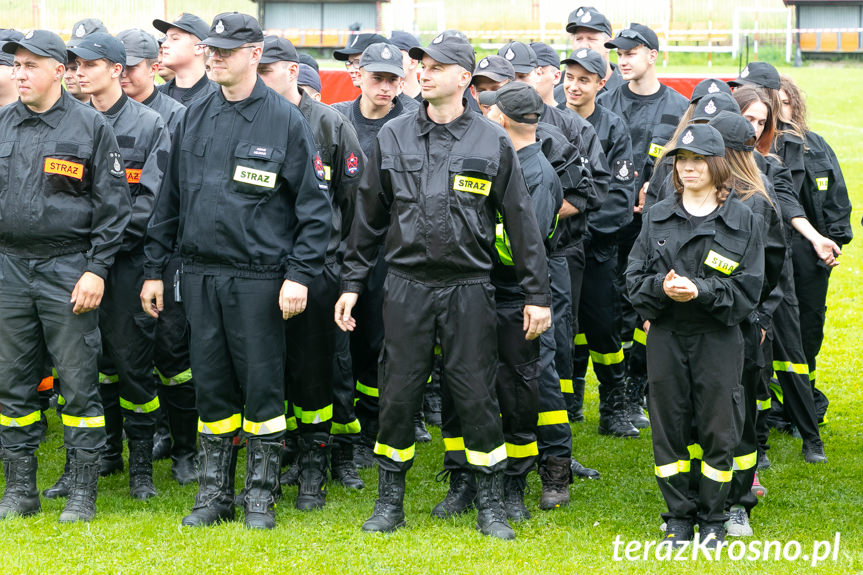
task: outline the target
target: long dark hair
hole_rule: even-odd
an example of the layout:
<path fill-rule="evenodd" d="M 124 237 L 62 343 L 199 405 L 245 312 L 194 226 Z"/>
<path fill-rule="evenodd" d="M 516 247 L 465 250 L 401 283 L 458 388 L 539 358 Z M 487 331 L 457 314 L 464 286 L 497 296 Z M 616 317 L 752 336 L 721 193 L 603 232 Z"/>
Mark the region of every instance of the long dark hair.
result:
<path fill-rule="evenodd" d="M 719 204 L 724 203 L 728 196 L 730 191 L 727 184 L 732 176 L 732 170 L 727 160 L 721 156 L 704 156 L 712 182 L 716 191 L 716 198 Z M 676 194 L 681 195 L 683 192 L 683 185 L 676 168 L 677 160 L 677 156 L 675 156 L 673 174 L 673 183 Z"/>
<path fill-rule="evenodd" d="M 755 103 L 761 103 L 765 105 L 767 109 L 767 116 L 763 132 L 756 142 L 755 147 L 762 155 L 766 156 L 770 153 L 770 149 L 773 142 L 776 131 L 776 124 L 777 120 L 776 109 L 766 91 L 760 87 L 748 86 L 741 86 L 732 93 L 740 108 L 741 113 L 745 115 L 746 110 Z"/>

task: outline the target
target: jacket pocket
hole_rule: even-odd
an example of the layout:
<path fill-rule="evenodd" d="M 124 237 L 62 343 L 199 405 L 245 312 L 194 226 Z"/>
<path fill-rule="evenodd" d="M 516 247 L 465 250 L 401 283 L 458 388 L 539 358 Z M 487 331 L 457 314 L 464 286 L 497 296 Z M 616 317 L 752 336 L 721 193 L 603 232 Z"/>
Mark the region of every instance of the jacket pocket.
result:
<path fill-rule="evenodd" d="M 0 143 L 0 194 L 4 190 L 9 189 L 9 173 L 11 162 L 11 158 L 15 142 L 8 142 Z"/>
<path fill-rule="evenodd" d="M 231 174 L 233 182 L 232 190 L 238 194 L 260 199 L 273 194 L 278 184 L 280 172 L 285 156 L 285 149 L 253 144 L 247 142 L 239 141 L 235 149 L 233 168 Z"/>
<path fill-rule="evenodd" d="M 719 275 L 726 277 L 738 269 L 744 255 L 748 241 L 747 237 L 743 237 L 744 231 L 733 234 L 728 231 L 717 230 L 713 241 L 703 263 L 705 272 L 714 272 Z"/>
<path fill-rule="evenodd" d="M 498 171 L 498 164 L 496 160 L 484 158 L 451 158 L 449 166 L 449 173 L 450 195 L 452 203 L 457 205 L 476 209 L 486 204 L 489 200 L 489 196 L 494 179 Z"/>
<path fill-rule="evenodd" d="M 395 198 L 400 202 L 410 202 L 414 203 L 418 201 L 420 191 L 423 187 L 421 180 L 425 158 L 421 155 L 397 154 L 383 154 L 381 161 L 381 170 L 386 170 L 390 172 L 391 185 Z"/>
<path fill-rule="evenodd" d="M 44 189 L 50 194 L 57 193 L 69 194 L 75 196 L 79 196 L 89 192 L 91 185 L 91 174 L 88 166 L 92 152 L 92 148 L 72 142 L 57 141 L 44 143 L 41 148 Z"/>
<path fill-rule="evenodd" d="M 180 182 L 183 187 L 187 189 L 194 190 L 199 189 L 202 183 L 205 169 L 205 157 L 210 146 L 210 138 L 198 137 L 190 136 L 183 139 L 180 146 Z"/>

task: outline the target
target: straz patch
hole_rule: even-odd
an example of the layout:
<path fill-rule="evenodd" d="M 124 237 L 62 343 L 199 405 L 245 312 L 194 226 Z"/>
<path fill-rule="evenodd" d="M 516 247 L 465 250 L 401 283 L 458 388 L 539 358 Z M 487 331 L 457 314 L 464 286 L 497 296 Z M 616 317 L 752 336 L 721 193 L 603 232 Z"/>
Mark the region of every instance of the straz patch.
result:
<path fill-rule="evenodd" d="M 79 163 L 47 157 L 44 162 L 44 172 L 47 173 L 62 175 L 81 180 L 83 179 L 84 165 Z"/>
<path fill-rule="evenodd" d="M 815 179 L 817 188 L 820 191 L 827 191 L 829 186 L 829 177 L 819 177 Z"/>
<path fill-rule="evenodd" d="M 456 175 L 454 180 L 453 189 L 459 191 L 473 193 L 485 196 L 489 195 L 491 185 L 491 181 L 459 175 Z"/>
<path fill-rule="evenodd" d="M 324 176 L 325 180 L 330 181 L 331 179 L 331 167 L 328 165 L 324 165 Z"/>
<path fill-rule="evenodd" d="M 704 263 L 705 265 L 726 275 L 730 275 L 739 265 L 739 262 L 736 262 L 719 254 L 712 250 L 710 250 Z"/>
<path fill-rule="evenodd" d="M 347 176 L 353 176 L 357 174 L 359 170 L 358 160 L 357 156 L 353 153 L 351 153 L 346 160 L 345 165 L 345 171 Z"/>
<path fill-rule="evenodd" d="M 235 170 L 234 177 L 234 181 L 271 189 L 275 187 L 277 177 L 276 173 L 264 171 L 238 165 Z"/>
<path fill-rule="evenodd" d="M 132 184 L 136 184 L 140 183 L 141 173 L 142 175 L 142 169 L 125 169 L 127 183 Z"/>
<path fill-rule="evenodd" d="M 657 158 L 661 156 L 665 149 L 663 146 L 651 142 L 648 153 L 652 157 Z"/>

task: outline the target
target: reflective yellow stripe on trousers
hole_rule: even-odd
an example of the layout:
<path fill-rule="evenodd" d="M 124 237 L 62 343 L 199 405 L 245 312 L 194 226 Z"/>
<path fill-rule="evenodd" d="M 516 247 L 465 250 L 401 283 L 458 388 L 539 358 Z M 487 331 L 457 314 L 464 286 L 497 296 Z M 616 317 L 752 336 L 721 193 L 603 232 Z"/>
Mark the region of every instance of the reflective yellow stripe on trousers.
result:
<path fill-rule="evenodd" d="M 572 379 L 560 379 L 561 392 L 570 394 L 574 393 L 574 389 Z"/>
<path fill-rule="evenodd" d="M 0 412 L 0 426 L 13 427 L 23 427 L 41 421 L 41 411 L 35 411 L 25 416 L 15 418 L 4 415 Z"/>
<path fill-rule="evenodd" d="M 538 446 L 536 441 L 535 441 L 528 444 L 520 445 L 509 443 L 505 443 L 506 453 L 507 457 L 512 458 L 524 458 L 538 456 Z"/>
<path fill-rule="evenodd" d="M 336 435 L 340 435 L 357 434 L 361 432 L 361 425 L 357 418 L 345 424 L 341 424 L 333 422 L 331 424 L 331 434 Z"/>
<path fill-rule="evenodd" d="M 592 350 L 589 351 L 590 359 L 595 363 L 606 365 L 615 365 L 624 361 L 624 352 L 622 348 L 615 352 L 603 354 Z"/>
<path fill-rule="evenodd" d="M 730 470 L 725 471 L 716 469 L 702 460 L 701 470 L 701 474 L 717 482 L 724 483 L 731 481 L 732 475 L 732 471 Z"/>
<path fill-rule="evenodd" d="M 78 428 L 90 428 L 105 427 L 105 421 L 104 416 L 86 417 L 80 417 L 69 415 L 63 412 L 61 419 L 64 426 Z"/>
<path fill-rule="evenodd" d="M 733 458 L 733 470 L 745 470 L 750 469 L 757 464 L 757 452 L 753 452 L 748 454 L 736 457 Z"/>
<path fill-rule="evenodd" d="M 567 411 L 563 410 L 556 411 L 540 412 L 538 415 L 538 426 L 545 426 L 561 424 L 567 424 L 569 423 Z"/>
<path fill-rule="evenodd" d="M 365 385 L 358 381 L 357 380 L 356 385 L 356 390 L 365 395 L 373 397 L 379 397 L 379 391 L 377 388 L 369 387 Z"/>
<path fill-rule="evenodd" d="M 171 386 L 180 385 L 189 381 L 192 379 L 192 374 L 191 369 L 188 369 L 172 377 L 168 378 L 163 375 L 157 370 L 156 371 L 161 381 L 162 385 Z"/>
<path fill-rule="evenodd" d="M 317 410 L 304 410 L 298 406 L 294 405 L 293 407 L 294 415 L 297 417 L 298 421 L 308 425 L 322 423 L 332 420 L 333 414 L 333 405 L 331 404 Z"/>
<path fill-rule="evenodd" d="M 660 466 L 655 466 L 655 475 L 664 478 L 670 477 L 679 473 L 688 473 L 690 470 L 691 464 L 689 460 L 678 460 L 678 461 Z"/>
<path fill-rule="evenodd" d="M 243 431 L 252 435 L 266 435 L 281 432 L 286 430 L 287 424 L 286 419 L 284 415 L 280 415 L 269 420 L 262 422 L 256 422 L 245 419 L 243 421 Z"/>
<path fill-rule="evenodd" d="M 413 444 L 407 448 L 403 449 L 399 449 L 376 442 L 373 450 L 375 454 L 381 455 L 397 462 L 406 462 L 412 460 L 415 454 L 415 444 Z"/>
<path fill-rule="evenodd" d="M 237 413 L 222 420 L 211 422 L 205 422 L 199 419 L 198 428 L 199 433 L 216 435 L 234 432 L 240 428 L 242 424 L 242 418 L 241 414 Z"/>
<path fill-rule="evenodd" d="M 808 364 L 799 364 L 783 361 L 773 361 L 773 367 L 774 371 L 790 372 L 801 375 L 809 375 Z"/>
<path fill-rule="evenodd" d="M 445 451 L 465 451 L 465 446 L 463 437 L 444 437 L 443 440 Z"/>
<path fill-rule="evenodd" d="M 122 397 L 118 398 L 121 408 L 138 413 L 150 413 L 160 408 L 159 398 L 157 396 L 148 402 L 143 404 L 135 404 Z"/>
<path fill-rule="evenodd" d="M 502 445 L 488 453 L 485 453 L 471 450 L 466 448 L 465 450 L 467 462 L 473 465 L 484 467 L 491 467 L 501 462 L 506 460 L 507 454 L 505 445 Z"/>

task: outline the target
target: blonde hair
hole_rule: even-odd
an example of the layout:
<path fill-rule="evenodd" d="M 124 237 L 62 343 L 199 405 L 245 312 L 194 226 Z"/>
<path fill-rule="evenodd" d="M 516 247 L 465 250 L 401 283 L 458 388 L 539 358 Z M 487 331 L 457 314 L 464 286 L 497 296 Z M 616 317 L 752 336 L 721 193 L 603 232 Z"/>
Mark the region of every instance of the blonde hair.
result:
<path fill-rule="evenodd" d="M 752 152 L 748 151 L 726 148 L 726 159 L 731 170 L 731 176 L 730 180 L 731 186 L 740 196 L 740 200 L 746 200 L 756 193 L 761 195 L 772 205 L 773 205 L 762 179 L 761 173 L 756 164 Z"/>

